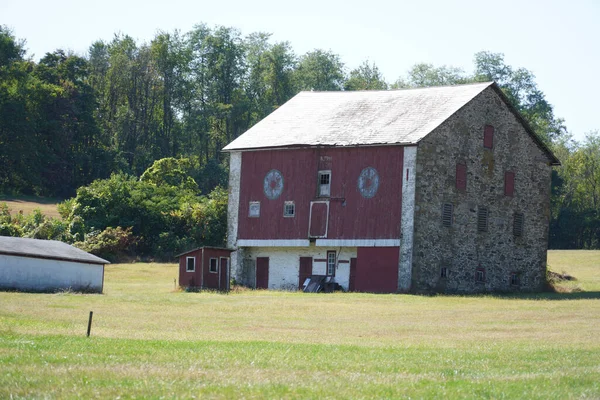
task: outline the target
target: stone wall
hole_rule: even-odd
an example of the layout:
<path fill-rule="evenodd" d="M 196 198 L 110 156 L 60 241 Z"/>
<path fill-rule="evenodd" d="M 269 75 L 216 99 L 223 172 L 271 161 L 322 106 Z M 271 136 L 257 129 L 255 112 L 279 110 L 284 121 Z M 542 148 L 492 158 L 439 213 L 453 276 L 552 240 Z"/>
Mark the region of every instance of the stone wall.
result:
<path fill-rule="evenodd" d="M 551 170 L 549 158 L 538 146 L 491 86 L 484 91 L 420 142 L 418 143 L 412 283 L 410 290 L 418 292 L 439 291 L 446 292 L 537 291 L 543 287 L 545 279 L 550 203 L 550 184 Z M 457 162 L 466 163 L 467 176 L 466 191 L 458 190 L 456 184 L 456 166 Z M 504 190 L 505 171 L 515 171 L 514 196 L 506 196 Z M 521 237 L 513 235 L 514 213 L 524 213 L 524 231 Z M 453 205 L 452 226 L 444 226 L 442 222 L 442 207 L 445 202 Z M 478 231 L 478 212 L 484 206 L 489 210 L 487 231 Z M 484 125 L 492 125 L 494 129 L 493 149 L 484 148 Z M 483 270 L 483 282 L 477 282 L 478 268 Z M 518 284 L 511 284 L 511 274 L 517 274 Z M 442 268 L 446 268 L 447 277 L 442 277 Z"/>

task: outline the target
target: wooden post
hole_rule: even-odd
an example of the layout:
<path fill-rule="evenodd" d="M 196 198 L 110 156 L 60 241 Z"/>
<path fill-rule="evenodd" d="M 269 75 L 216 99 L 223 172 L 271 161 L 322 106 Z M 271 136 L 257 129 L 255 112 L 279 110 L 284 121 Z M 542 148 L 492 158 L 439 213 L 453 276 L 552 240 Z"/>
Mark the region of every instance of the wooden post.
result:
<path fill-rule="evenodd" d="M 91 336 L 90 335 L 92 322 L 93 312 L 93 311 L 90 311 L 88 324 L 87 333 L 87 337 Z"/>

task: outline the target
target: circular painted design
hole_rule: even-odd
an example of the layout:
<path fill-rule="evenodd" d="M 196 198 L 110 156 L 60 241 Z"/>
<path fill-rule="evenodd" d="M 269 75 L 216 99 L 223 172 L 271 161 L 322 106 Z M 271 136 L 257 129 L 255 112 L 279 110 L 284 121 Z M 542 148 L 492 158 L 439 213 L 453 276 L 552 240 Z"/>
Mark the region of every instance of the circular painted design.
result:
<path fill-rule="evenodd" d="M 266 175 L 264 179 L 263 185 L 263 189 L 266 197 L 271 200 L 276 199 L 280 196 L 283 190 L 284 184 L 283 176 L 280 171 L 274 169 L 269 171 Z"/>
<path fill-rule="evenodd" d="M 361 194 L 365 198 L 371 198 L 375 196 L 377 192 L 379 185 L 379 177 L 378 173 L 376 169 L 372 167 L 367 167 L 362 170 L 358 178 L 358 188 Z"/>

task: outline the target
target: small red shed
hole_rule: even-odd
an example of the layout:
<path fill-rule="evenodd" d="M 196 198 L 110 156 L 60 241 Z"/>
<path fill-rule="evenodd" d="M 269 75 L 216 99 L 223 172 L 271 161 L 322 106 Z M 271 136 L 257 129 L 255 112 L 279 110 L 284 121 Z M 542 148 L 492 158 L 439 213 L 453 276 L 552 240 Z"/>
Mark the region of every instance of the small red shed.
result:
<path fill-rule="evenodd" d="M 177 256 L 179 259 L 179 285 L 184 288 L 213 289 L 225 291 L 229 291 L 230 273 L 230 255 L 233 250 L 225 248 L 213 247 L 204 246 L 196 249 L 190 250 Z"/>

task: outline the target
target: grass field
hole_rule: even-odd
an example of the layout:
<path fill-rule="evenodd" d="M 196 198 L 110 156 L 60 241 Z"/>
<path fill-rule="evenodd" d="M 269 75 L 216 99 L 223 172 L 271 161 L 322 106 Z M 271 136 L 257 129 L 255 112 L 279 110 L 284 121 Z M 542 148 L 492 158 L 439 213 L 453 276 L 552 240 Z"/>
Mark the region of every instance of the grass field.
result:
<path fill-rule="evenodd" d="M 31 213 L 36 209 L 40 209 L 41 212 L 48 217 L 61 218 L 57 208 L 57 204 L 60 200 L 53 198 L 44 198 L 32 196 L 21 196 L 15 197 L 0 195 L 0 203 L 6 203 L 12 214 L 18 213 L 19 211 L 23 211 L 23 214 L 27 215 Z"/>
<path fill-rule="evenodd" d="M 243 290 L 229 294 L 207 293 L 187 293 L 173 290 L 177 271 L 174 264 L 112 264 L 106 269 L 104 294 L 33 294 L 0 292 L 0 398 L 270 398 L 589 398 L 600 398 L 600 251 L 551 251 L 548 260 L 553 270 L 577 276 L 577 293 L 512 296 L 434 296 L 347 294 L 310 294 Z M 91 336 L 85 337 L 89 310 L 95 311 Z"/>

